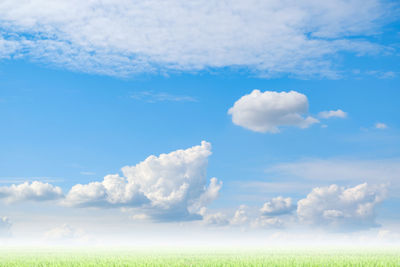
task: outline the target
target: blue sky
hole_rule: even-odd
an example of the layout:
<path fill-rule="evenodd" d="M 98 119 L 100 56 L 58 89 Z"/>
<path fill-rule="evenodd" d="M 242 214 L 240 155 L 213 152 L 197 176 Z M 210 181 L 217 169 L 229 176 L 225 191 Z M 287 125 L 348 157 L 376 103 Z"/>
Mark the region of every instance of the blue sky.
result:
<path fill-rule="evenodd" d="M 11 1 L 0 1 L 0 170 L 3 242 L 33 238 L 47 241 L 96 242 L 93 221 L 101 222 L 98 230 L 111 225 L 117 229 L 107 237 L 152 232 L 174 232 L 181 227 L 212 235 L 217 231 L 223 231 L 227 239 L 241 228 L 252 232 L 239 237 L 245 239 L 253 234 L 273 238 L 277 232 L 298 236 L 317 226 L 323 237 L 344 238 L 343 233 L 387 241 L 387 236 L 399 235 L 400 146 L 399 117 L 399 52 L 400 30 L 396 1 L 337 1 L 333 3 L 254 1 L 244 4 L 234 1 L 229 4 L 199 1 L 186 5 L 180 1 L 171 1 L 166 4 L 171 14 L 164 14 L 156 1 L 147 1 L 145 5 L 126 1 L 82 3 L 62 0 L 57 2 L 33 1 L 16 4 Z M 111 174 L 120 174 L 108 180 L 121 186 L 110 190 L 103 178 Z M 339 110 L 342 114 L 326 118 L 319 112 Z"/>

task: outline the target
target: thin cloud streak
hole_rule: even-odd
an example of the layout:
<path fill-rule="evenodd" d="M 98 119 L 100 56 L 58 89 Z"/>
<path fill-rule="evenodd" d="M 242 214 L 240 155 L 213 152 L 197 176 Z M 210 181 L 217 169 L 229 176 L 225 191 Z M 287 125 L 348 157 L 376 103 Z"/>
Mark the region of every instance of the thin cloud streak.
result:
<path fill-rule="evenodd" d="M 167 102 L 197 102 L 199 101 L 195 98 L 190 96 L 181 95 L 177 95 L 171 94 L 164 92 L 143 91 L 139 92 L 131 93 L 130 97 L 135 100 L 143 101 L 148 103 Z"/>

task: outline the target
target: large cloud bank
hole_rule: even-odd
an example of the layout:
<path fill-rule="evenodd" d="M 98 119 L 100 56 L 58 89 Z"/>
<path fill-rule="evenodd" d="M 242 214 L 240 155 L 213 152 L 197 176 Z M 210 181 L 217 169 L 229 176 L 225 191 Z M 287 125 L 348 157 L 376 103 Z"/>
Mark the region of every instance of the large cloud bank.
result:
<path fill-rule="evenodd" d="M 211 144 L 204 141 L 199 146 L 195 146 L 185 150 L 178 150 L 170 153 L 157 156 L 151 156 L 134 166 L 127 166 L 122 169 L 123 177 L 117 175 L 107 175 L 102 182 L 94 182 L 83 185 L 79 184 L 72 187 L 65 199 L 65 203 L 72 206 L 85 207 L 89 206 L 102 207 L 135 207 L 144 211 L 155 219 L 162 220 L 180 220 L 202 218 L 199 214 L 200 210 L 217 197 L 222 184 L 216 178 L 212 178 L 207 186 L 206 173 L 208 158 L 211 154 Z"/>
<path fill-rule="evenodd" d="M 243 67 L 264 76 L 269 76 L 281 73 L 290 73 L 296 75 L 317 75 L 336 77 L 331 58 L 339 52 L 352 52 L 358 55 L 371 51 L 375 53 L 380 50 L 379 46 L 361 37 L 376 33 L 390 9 L 386 2 L 378 0 L 349 0 L 320 1 L 306 0 L 302 1 L 252 0 L 246 2 L 238 0 L 225 2 L 216 0 L 208 1 L 203 0 L 189 1 L 178 0 L 166 1 L 147 0 L 143 1 L 108 0 L 104 1 L 56 0 L 2 0 L 0 4 L 0 58 L 19 58 L 23 57 L 36 61 L 54 64 L 74 70 L 112 75 L 128 75 L 135 73 L 156 71 L 161 72 L 230 67 Z"/>

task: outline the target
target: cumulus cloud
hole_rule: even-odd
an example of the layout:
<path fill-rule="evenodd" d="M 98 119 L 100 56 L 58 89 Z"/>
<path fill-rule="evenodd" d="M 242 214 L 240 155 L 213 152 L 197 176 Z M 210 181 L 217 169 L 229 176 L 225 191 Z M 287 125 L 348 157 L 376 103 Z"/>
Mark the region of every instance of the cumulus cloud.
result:
<path fill-rule="evenodd" d="M 279 197 L 273 198 L 269 201 L 264 204 L 260 211 L 264 216 L 274 216 L 286 214 L 291 213 L 296 207 L 292 203 L 292 199 L 290 198 L 284 198 L 280 196 Z"/>
<path fill-rule="evenodd" d="M 308 194 L 306 198 L 299 200 L 297 204 L 297 214 L 300 221 L 307 224 L 328 227 L 335 229 L 358 229 L 374 227 L 378 226 L 375 220 L 375 212 L 377 204 L 381 202 L 385 195 L 385 188 L 382 186 L 371 186 L 366 183 L 347 188 L 334 185 L 326 187 L 321 187 L 315 188 Z"/>
<path fill-rule="evenodd" d="M 337 77 L 331 58 L 339 52 L 350 52 L 359 55 L 364 53 L 382 50 L 379 45 L 370 42 L 361 37 L 376 33 L 390 9 L 385 1 L 375 0 L 294 1 L 268 1 L 250 0 L 245 2 L 238 0 L 223 2 L 216 0 L 208 1 L 202 0 L 194 1 L 172 0 L 167 2 L 154 0 L 138 1 L 115 0 L 111 1 L 47 0 L 3 0 L 0 4 L 0 26 L 2 30 L 0 37 L 0 58 L 26 58 L 36 61 L 50 63 L 74 70 L 112 75 L 129 75 L 133 73 L 148 72 L 192 71 L 212 68 L 235 67 L 244 67 L 265 76 L 287 73 L 303 76 L 314 75 Z"/>
<path fill-rule="evenodd" d="M 61 188 L 57 186 L 54 186 L 50 184 L 37 181 L 30 182 L 32 183 L 27 182 L 17 185 L 14 184 L 10 186 L 4 186 L 0 187 L 0 198 L 7 202 L 32 201 L 41 201 L 54 200 L 62 198 L 63 194 Z"/>
<path fill-rule="evenodd" d="M 134 166 L 127 166 L 122 168 L 123 178 L 117 174 L 105 176 L 102 182 L 94 182 L 84 185 L 79 184 L 72 187 L 66 197 L 65 203 L 69 205 L 84 207 L 88 206 L 101 207 L 136 207 L 141 209 L 154 219 L 161 220 L 201 219 L 199 213 L 201 209 L 218 197 L 218 193 L 223 183 L 212 177 L 207 186 L 206 174 L 208 158 L 211 154 L 211 144 L 204 141 L 199 145 L 184 150 L 179 150 L 157 156 L 151 156 Z"/>
<path fill-rule="evenodd" d="M 323 111 L 318 114 L 320 118 L 328 119 L 331 118 L 335 117 L 340 118 L 345 118 L 347 117 L 347 113 L 339 109 L 337 110 Z"/>
<path fill-rule="evenodd" d="M 242 96 L 241 98 L 234 103 L 233 107 L 229 109 L 228 114 L 232 115 L 232 120 L 234 124 L 238 125 L 251 130 L 264 133 L 266 132 L 275 133 L 279 132 L 279 126 L 293 126 L 302 128 L 306 128 L 315 123 L 319 122 L 318 120 L 310 116 L 305 117 L 304 115 L 308 113 L 308 100 L 305 95 L 294 91 L 286 92 L 280 92 L 253 90 L 250 94 Z"/>

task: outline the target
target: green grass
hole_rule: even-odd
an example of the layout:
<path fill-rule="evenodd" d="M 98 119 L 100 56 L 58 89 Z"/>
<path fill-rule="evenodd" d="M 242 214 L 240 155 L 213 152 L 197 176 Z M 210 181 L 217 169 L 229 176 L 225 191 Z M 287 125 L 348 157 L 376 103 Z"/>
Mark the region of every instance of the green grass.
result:
<path fill-rule="evenodd" d="M 252 266 L 315 267 L 319 266 L 333 267 L 360 266 L 373 267 L 389 267 L 400 266 L 400 249 L 359 249 L 355 250 L 337 249 L 291 249 L 284 250 L 272 249 L 246 250 L 212 251 L 211 249 L 207 251 L 203 250 L 198 251 L 188 250 L 181 252 L 177 250 L 165 251 L 160 251 L 156 249 L 151 250 L 115 249 L 111 250 L 103 249 L 92 250 L 88 249 L 0 249 L 0 267 L 43 267 L 48 266 L 67 267 L 82 267 L 97 266 L 101 267 L 140 266 L 230 266 Z"/>

